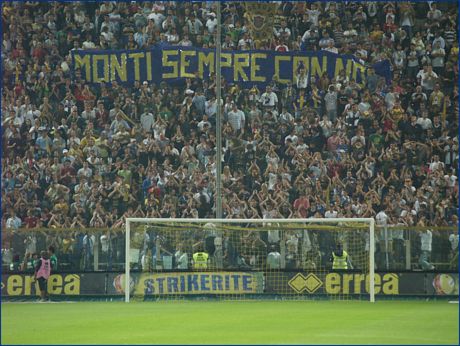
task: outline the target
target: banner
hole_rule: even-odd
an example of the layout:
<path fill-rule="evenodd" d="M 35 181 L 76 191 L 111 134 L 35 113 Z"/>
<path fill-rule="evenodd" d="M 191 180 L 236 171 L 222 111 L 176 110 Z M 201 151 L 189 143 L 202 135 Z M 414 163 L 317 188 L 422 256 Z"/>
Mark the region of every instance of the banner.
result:
<path fill-rule="evenodd" d="M 264 281 L 263 273 L 259 272 L 254 273 L 238 272 L 186 272 L 182 273 L 150 273 L 134 274 L 130 276 L 130 292 L 135 295 L 185 295 L 208 294 L 235 294 L 258 293 L 263 293 Z M 125 290 L 125 275 L 121 274 L 113 277 L 112 281 L 115 291 L 109 290 L 109 293 L 120 294 L 124 294 Z"/>
<path fill-rule="evenodd" d="M 186 78 L 208 79 L 215 70 L 216 55 L 214 50 L 189 47 L 155 47 L 148 50 L 121 50 L 113 51 L 91 50 L 72 50 L 73 71 L 77 76 L 89 83 L 108 83 L 115 81 L 124 85 L 131 85 L 136 81 L 146 81 L 158 84 L 163 81 L 169 84 L 181 83 Z M 246 88 L 250 88 L 255 85 L 262 87 L 277 78 L 280 83 L 285 84 L 289 82 L 293 83 L 300 68 L 304 68 L 308 78 L 314 77 L 319 78 L 325 71 L 330 78 L 338 75 L 341 70 L 345 70 L 348 77 L 355 79 L 359 84 L 364 84 L 367 68 L 351 55 L 339 55 L 325 51 L 313 52 L 277 52 L 257 50 L 248 51 L 224 51 L 221 55 L 221 63 L 222 75 L 228 83 L 237 83 Z M 390 65 L 388 61 L 383 61 L 373 65 L 377 74 L 386 78 L 388 83 L 391 78 Z"/>
<path fill-rule="evenodd" d="M 314 296 L 319 295 L 365 295 L 369 293 L 369 283 L 368 276 L 360 273 L 317 272 L 169 272 L 167 273 L 132 273 L 130 279 L 130 293 L 139 296 L 178 296 L 215 294 L 224 295 L 265 294 Z M 439 296 L 458 296 L 459 288 L 459 280 L 458 273 L 389 272 L 375 273 L 375 294 L 386 296 L 424 296 L 428 297 Z M 125 291 L 125 275 L 120 273 L 111 273 L 96 272 L 92 273 L 61 273 L 51 275 L 48 281 L 48 292 L 51 296 L 110 295 L 123 295 Z M 39 296 L 39 287 L 32 274 L 2 274 L 1 297 L 16 297 Z"/>
<path fill-rule="evenodd" d="M 52 274 L 49 278 L 47 284 L 47 290 L 50 295 L 77 295 L 90 294 L 94 295 L 105 294 L 106 290 L 106 275 L 102 273 L 80 273 L 76 274 L 70 273 L 64 273 L 60 274 Z M 1 296 L 39 296 L 40 294 L 38 283 L 34 278 L 34 274 L 3 274 L 1 285 Z"/>
<path fill-rule="evenodd" d="M 330 272 L 326 273 L 322 272 L 305 272 L 299 273 L 293 272 L 291 273 L 266 273 L 265 281 L 266 287 L 266 293 L 281 294 L 318 295 L 318 294 L 337 295 L 352 295 L 369 294 L 369 276 L 361 273 L 345 272 Z M 418 272 L 406 272 L 402 273 L 392 272 L 386 273 L 375 273 L 375 295 L 421 295 L 425 296 L 442 295 L 458 295 L 458 274 L 438 274 Z"/>

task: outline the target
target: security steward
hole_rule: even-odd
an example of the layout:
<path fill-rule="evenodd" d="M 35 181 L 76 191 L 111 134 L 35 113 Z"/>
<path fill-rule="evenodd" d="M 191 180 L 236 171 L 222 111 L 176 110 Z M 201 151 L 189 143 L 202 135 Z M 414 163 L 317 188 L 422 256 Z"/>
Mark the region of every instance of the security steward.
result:
<path fill-rule="evenodd" d="M 205 253 L 202 247 L 201 247 L 193 254 L 192 259 L 193 270 L 206 270 L 208 267 L 209 254 L 206 251 Z"/>
<path fill-rule="evenodd" d="M 332 267 L 333 270 L 344 270 L 353 269 L 352 265 L 351 263 L 347 252 L 343 250 L 342 246 L 339 242 L 336 246 L 336 250 L 333 251 L 330 260 L 333 262 Z"/>

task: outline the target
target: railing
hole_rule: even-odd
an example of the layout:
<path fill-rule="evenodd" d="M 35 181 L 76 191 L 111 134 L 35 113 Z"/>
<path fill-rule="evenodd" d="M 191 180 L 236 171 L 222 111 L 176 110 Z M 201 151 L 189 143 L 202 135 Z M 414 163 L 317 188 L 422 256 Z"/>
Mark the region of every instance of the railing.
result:
<path fill-rule="evenodd" d="M 59 270 L 70 271 L 102 271 L 123 270 L 125 261 L 125 242 L 124 229 L 93 228 L 77 229 L 30 229 L 22 228 L 17 230 L 7 229 L 2 231 L 2 272 L 15 271 L 33 271 L 32 253 L 38 253 L 52 245 L 55 249 L 59 264 Z M 404 271 L 431 270 L 423 262 L 424 258 L 428 264 L 435 266 L 434 270 L 458 270 L 458 237 L 457 227 L 426 227 L 389 225 L 385 227 L 376 226 L 376 250 L 375 254 L 376 270 L 395 270 Z M 423 252 L 421 246 L 422 238 L 427 229 L 432 233 L 431 253 Z"/>

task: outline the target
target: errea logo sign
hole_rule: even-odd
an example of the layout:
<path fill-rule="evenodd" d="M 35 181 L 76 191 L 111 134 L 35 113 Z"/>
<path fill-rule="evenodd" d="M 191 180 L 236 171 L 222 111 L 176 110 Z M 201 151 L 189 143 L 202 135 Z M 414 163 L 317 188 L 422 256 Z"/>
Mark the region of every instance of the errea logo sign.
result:
<path fill-rule="evenodd" d="M 293 278 L 288 281 L 288 285 L 298 294 L 302 293 L 305 291 L 310 294 L 314 293 L 323 286 L 326 294 L 356 294 L 369 293 L 369 279 L 368 275 L 357 273 L 330 273 L 325 275 L 323 280 L 313 273 L 310 273 L 306 276 L 301 273 L 297 273 Z M 375 294 L 394 295 L 399 294 L 399 276 L 394 273 L 388 273 L 380 275 L 375 272 Z"/>
<path fill-rule="evenodd" d="M 298 293 L 302 293 L 305 289 L 309 294 L 313 293 L 320 288 L 323 284 L 321 280 L 313 273 L 308 274 L 306 277 L 300 273 L 298 273 L 288 282 L 289 286 Z"/>

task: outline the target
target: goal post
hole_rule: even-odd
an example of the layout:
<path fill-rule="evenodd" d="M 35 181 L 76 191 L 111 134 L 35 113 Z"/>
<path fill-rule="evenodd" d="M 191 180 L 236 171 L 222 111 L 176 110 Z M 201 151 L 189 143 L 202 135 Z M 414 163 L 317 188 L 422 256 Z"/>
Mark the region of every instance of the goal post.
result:
<path fill-rule="evenodd" d="M 319 218 L 297 219 L 221 219 L 159 218 L 126 218 L 125 227 L 125 263 L 124 286 L 125 302 L 129 302 L 135 291 L 132 275 L 133 264 L 147 258 L 155 264 L 143 265 L 135 268 L 136 275 L 151 275 L 150 284 L 156 279 L 153 275 L 164 275 L 157 278 L 160 288 L 166 290 L 163 285 L 176 285 L 176 292 L 168 291 L 161 294 L 177 297 L 178 285 L 190 284 L 190 275 L 202 275 L 203 285 L 213 286 L 223 285 L 224 276 L 227 290 L 236 295 L 242 295 L 238 292 L 233 292 L 227 279 L 234 276 L 236 281 L 235 286 L 246 278 L 248 285 L 254 286 L 250 292 L 261 294 L 268 293 L 283 294 L 287 283 L 293 289 L 287 293 L 291 297 L 307 297 L 324 290 L 324 296 L 346 299 L 357 293 L 368 298 L 370 302 L 375 302 L 375 276 L 374 272 L 375 234 L 375 220 L 371 218 Z M 347 272 L 332 270 L 332 263 L 327 262 L 337 242 L 343 243 L 351 259 L 358 266 Z M 192 254 L 196 252 L 195 245 L 201 243 L 203 251 L 210 253 L 210 265 L 204 269 L 193 268 Z M 177 259 L 177 251 L 185 253 L 185 266 L 169 263 Z M 232 252 L 238 253 L 234 263 L 225 262 Z M 209 238 L 205 238 L 210 232 L 212 236 L 210 245 L 212 250 L 203 250 L 208 244 Z M 274 249 L 275 256 L 271 256 L 270 249 Z M 147 247 L 145 239 L 150 239 Z M 239 278 L 238 272 L 244 273 Z M 272 263 L 274 258 L 279 262 Z"/>

